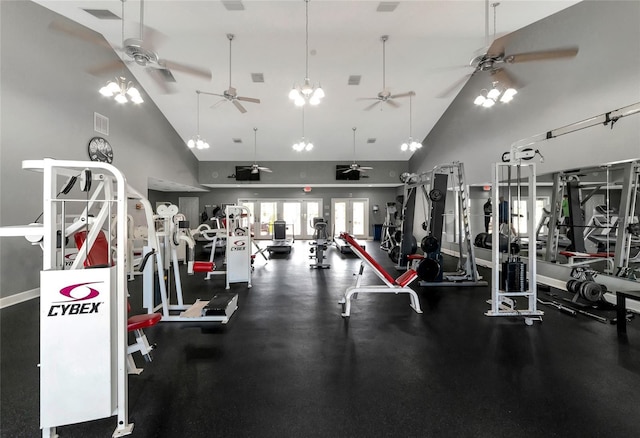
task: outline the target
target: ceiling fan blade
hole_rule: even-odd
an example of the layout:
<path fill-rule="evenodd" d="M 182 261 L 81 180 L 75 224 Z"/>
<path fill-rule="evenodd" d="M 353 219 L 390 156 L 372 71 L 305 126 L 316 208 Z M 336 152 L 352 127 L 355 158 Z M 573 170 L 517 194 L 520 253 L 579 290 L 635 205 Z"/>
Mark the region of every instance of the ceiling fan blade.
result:
<path fill-rule="evenodd" d="M 248 111 L 237 101 L 239 100 L 234 100 L 232 101 L 236 108 L 242 113 L 246 113 Z"/>
<path fill-rule="evenodd" d="M 400 106 L 399 104 L 392 100 L 386 100 L 386 103 L 392 107 L 397 108 Z"/>
<path fill-rule="evenodd" d="M 211 106 L 212 109 L 216 108 L 227 101 L 227 100 L 224 96 L 216 94 L 214 95 L 217 96 L 222 97 L 224 98 L 220 100 Z"/>
<path fill-rule="evenodd" d="M 498 57 L 504 54 L 506 45 L 511 34 L 508 34 L 501 37 L 495 39 L 488 48 L 486 53 L 488 57 Z"/>
<path fill-rule="evenodd" d="M 567 58 L 571 58 L 576 56 L 578 52 L 578 47 L 570 47 L 568 48 L 564 48 L 552 50 L 523 53 L 505 56 L 505 62 L 510 63 L 530 62 L 531 61 L 547 60 Z"/>
<path fill-rule="evenodd" d="M 163 72 L 163 69 L 149 68 L 145 68 L 146 71 L 162 91 L 163 93 L 167 94 L 171 94 L 177 92 L 170 84 L 166 79 L 166 77 Z"/>
<path fill-rule="evenodd" d="M 388 98 L 393 99 L 407 97 L 415 95 L 415 92 L 411 91 L 409 92 L 392 95 Z"/>
<path fill-rule="evenodd" d="M 380 98 L 379 97 L 369 98 L 371 97 L 368 97 L 364 98 L 359 98 L 355 99 L 358 101 L 367 100 L 380 100 Z"/>
<path fill-rule="evenodd" d="M 241 96 L 237 97 L 237 100 L 242 101 L 254 103 L 260 104 L 260 99 L 255 98 L 243 97 L 239 97 Z"/>
<path fill-rule="evenodd" d="M 474 73 L 469 73 L 457 80 L 447 88 L 435 97 L 440 98 L 446 98 L 450 96 L 453 92 L 460 89 L 469 79 L 473 74 Z"/>
<path fill-rule="evenodd" d="M 57 32 L 64 33 L 68 35 L 88 42 L 100 46 L 111 49 L 112 47 L 104 38 L 102 35 L 83 27 L 78 24 L 69 22 L 70 23 L 54 20 L 49 25 L 49 29 Z"/>
<path fill-rule="evenodd" d="M 344 173 L 345 174 L 350 172 L 354 170 L 355 169 L 351 167 L 347 169 L 346 169 L 341 173 Z"/>
<path fill-rule="evenodd" d="M 491 72 L 492 80 L 496 80 L 506 88 L 519 88 L 524 85 L 518 82 L 513 75 L 509 73 L 505 68 L 501 68 L 495 70 Z"/>
<path fill-rule="evenodd" d="M 103 74 L 116 71 L 122 69 L 124 66 L 123 60 L 118 59 L 87 69 L 88 73 L 95 76 L 99 76 Z"/>
<path fill-rule="evenodd" d="M 364 107 L 364 111 L 368 111 L 372 109 L 381 102 L 380 100 L 376 99 L 376 102 L 373 103 L 365 108 Z"/>
<path fill-rule="evenodd" d="M 250 168 L 251 170 L 251 174 L 255 174 L 259 173 L 259 169 L 257 168 Z"/>
<path fill-rule="evenodd" d="M 272 173 L 272 170 L 270 168 L 264 167 L 258 167 L 259 170 L 262 171 L 269 173 Z"/>
<path fill-rule="evenodd" d="M 373 168 L 374 167 L 364 166 L 359 166 L 359 170 L 361 171 L 372 170 Z"/>
<path fill-rule="evenodd" d="M 163 59 L 158 61 L 158 64 L 162 67 L 188 74 L 206 79 L 211 80 L 212 76 L 211 71 L 201 68 L 180 63 Z"/>

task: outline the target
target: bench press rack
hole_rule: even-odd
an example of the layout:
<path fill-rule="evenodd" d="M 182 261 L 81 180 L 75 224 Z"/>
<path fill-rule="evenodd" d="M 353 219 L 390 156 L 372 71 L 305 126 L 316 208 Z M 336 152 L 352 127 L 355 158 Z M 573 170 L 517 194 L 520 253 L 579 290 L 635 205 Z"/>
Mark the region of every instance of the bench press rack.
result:
<path fill-rule="evenodd" d="M 343 298 L 338 302 L 344 306 L 342 314 L 343 317 L 349 317 L 351 308 L 351 298 L 357 298 L 358 293 L 408 293 L 410 297 L 410 307 L 414 309 L 416 313 L 423 313 L 421 309 L 417 293 L 408 286 L 418 277 L 416 271 L 412 269 L 408 269 L 399 277 L 395 279 L 374 260 L 356 241 L 352 236 L 347 233 L 341 233 L 340 237 L 346 241 L 351 247 L 353 252 L 362 260 L 357 274 L 355 284 L 347 288 Z M 361 285 L 362 277 L 365 265 L 371 267 L 376 275 L 384 282 L 384 285 Z"/>

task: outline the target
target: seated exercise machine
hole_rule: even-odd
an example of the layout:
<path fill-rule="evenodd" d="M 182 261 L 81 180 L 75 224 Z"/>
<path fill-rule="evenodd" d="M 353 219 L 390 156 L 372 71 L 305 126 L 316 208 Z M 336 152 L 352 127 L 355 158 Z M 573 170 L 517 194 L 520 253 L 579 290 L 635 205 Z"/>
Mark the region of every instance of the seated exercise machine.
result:
<path fill-rule="evenodd" d="M 40 276 L 40 339 L 39 362 L 40 390 L 40 425 L 43 437 L 57 437 L 56 427 L 117 416 L 114 438 L 132 433 L 134 424 L 129 422 L 128 411 L 127 330 L 130 325 L 127 320 L 127 210 L 128 198 L 148 202 L 142 195 L 126 183 L 124 175 L 113 166 L 107 163 L 46 159 L 23 161 L 22 168 L 39 172 L 43 177 L 43 206 L 42 223 L 25 226 L 0 227 L 0 236 L 24 236 L 32 243 L 40 245 L 43 251 L 43 261 Z M 83 269 L 96 241 L 104 238 L 103 226 L 107 236 L 112 236 L 110 215 L 117 215 L 115 240 L 106 242 L 108 256 L 114 254 L 112 261 L 106 256 L 106 262 L 90 269 Z M 76 256 L 69 266 L 65 263 L 65 239 L 80 231 L 85 231 L 84 237 Z M 66 188 L 73 181 L 79 181 L 82 194 L 67 199 L 58 188 L 62 178 L 67 179 Z M 76 215 L 80 219 L 71 224 L 67 223 L 67 212 Z"/>
<path fill-rule="evenodd" d="M 178 245 L 183 241 L 188 247 L 187 274 L 219 272 L 214 270 L 215 266 L 214 262 L 194 261 L 195 243 L 188 223 L 175 205 L 158 207 L 158 215 L 150 219 L 149 229 L 160 230 L 149 235 L 149 243 L 154 242 L 153 247 L 144 247 L 145 259 L 151 257 L 155 258 L 156 264 L 145 261 L 143 267 L 143 307 L 147 309 L 147 313 L 161 312 L 163 321 L 173 322 L 180 321 L 191 321 L 218 322 L 226 324 L 237 308 L 237 293 L 219 292 L 210 300 L 197 299 L 193 304 L 184 304 L 183 292 L 177 252 Z M 164 273 L 172 273 L 175 289 L 176 303 L 171 303 L 170 290 L 171 282 L 166 282 Z M 226 246 L 233 245 L 235 241 L 229 235 Z M 229 283 L 229 273 L 227 269 L 227 288 Z M 159 294 L 160 302 L 155 301 Z M 164 251 L 156 250 L 163 247 Z M 155 292 L 158 285 L 158 293 Z"/>
<path fill-rule="evenodd" d="M 410 268 L 399 277 L 395 279 L 385 270 L 357 243 L 353 237 L 346 233 L 341 233 L 340 237 L 346 241 L 352 248 L 354 253 L 362 260 L 356 277 L 355 284 L 347 288 L 343 297 L 339 303 L 343 305 L 342 317 L 349 317 L 351 308 L 351 298 L 357 298 L 359 293 L 407 293 L 410 297 L 410 307 L 414 309 L 416 313 L 422 313 L 417 293 L 408 286 L 418 277 L 416 271 Z M 374 272 L 384 283 L 383 285 L 361 285 L 362 277 L 365 266 L 371 267 Z"/>
<path fill-rule="evenodd" d="M 329 241 L 326 221 L 322 218 L 314 218 L 313 221 L 314 232 L 313 241 L 309 242 L 311 255 L 308 257 L 316 261 L 309 266 L 312 268 L 330 268 L 330 264 L 323 261 L 327 258 L 326 257 L 323 252 L 326 251 Z"/>
<path fill-rule="evenodd" d="M 287 237 L 287 231 L 289 227 L 285 221 L 281 220 L 277 220 L 272 223 L 273 229 L 273 241 L 267 246 L 267 250 L 271 256 L 272 253 L 284 253 L 291 254 L 292 245 L 294 240 L 293 235 L 293 225 L 291 225 L 291 237 Z"/>

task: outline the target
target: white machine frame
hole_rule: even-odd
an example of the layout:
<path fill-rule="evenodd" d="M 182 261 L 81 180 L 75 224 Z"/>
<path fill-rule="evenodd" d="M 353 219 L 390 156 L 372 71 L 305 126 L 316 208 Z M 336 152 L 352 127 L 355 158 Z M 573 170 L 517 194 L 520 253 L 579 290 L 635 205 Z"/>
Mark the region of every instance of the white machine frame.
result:
<path fill-rule="evenodd" d="M 0 228 L 0 236 L 24 236 L 33 243 L 39 243 L 43 250 L 43 269 L 41 273 L 40 304 L 40 425 L 43 437 L 57 437 L 56 427 L 118 415 L 114 438 L 132 433 L 133 425 L 128 418 L 127 323 L 127 196 L 139 198 L 140 194 L 127 185 L 124 175 L 109 163 L 46 159 L 23 161 L 21 168 L 43 172 L 43 223 L 34 225 Z M 88 218 L 89 209 L 98 208 L 84 243 L 70 268 L 58 255 L 57 242 L 57 229 L 61 217 L 63 234 L 67 236 L 73 232 L 64 223 L 66 204 L 75 202 L 85 207 L 82 216 Z M 115 250 L 115 266 L 87 270 L 81 269 L 86 257 L 103 225 L 110 227 L 110 215 L 115 212 L 117 229 Z M 59 178 L 79 177 L 84 187 L 89 186 L 86 199 L 58 198 Z"/>

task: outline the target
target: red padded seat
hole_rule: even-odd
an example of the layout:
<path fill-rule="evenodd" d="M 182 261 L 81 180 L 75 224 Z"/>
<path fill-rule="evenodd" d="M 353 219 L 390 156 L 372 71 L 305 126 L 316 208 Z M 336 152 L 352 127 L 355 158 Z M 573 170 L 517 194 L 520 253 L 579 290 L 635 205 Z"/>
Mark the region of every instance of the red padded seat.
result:
<path fill-rule="evenodd" d="M 193 267 L 193 271 L 196 272 L 213 272 L 216 265 L 212 262 L 200 261 L 195 261 Z"/>
<path fill-rule="evenodd" d="M 127 323 L 127 330 L 130 331 L 147 328 L 155 325 L 161 320 L 162 316 L 160 313 L 155 313 L 151 314 L 147 314 L 135 315 L 128 318 Z"/>
<path fill-rule="evenodd" d="M 395 280 L 395 284 L 401 286 L 399 287 L 404 287 L 410 283 L 417 276 L 417 272 L 414 269 L 410 269 L 396 279 Z"/>

